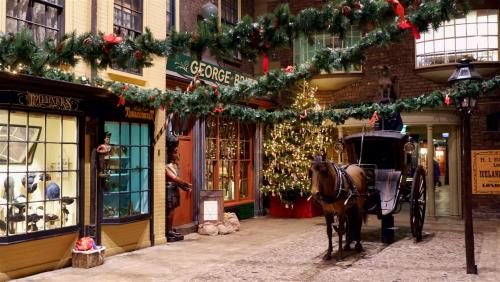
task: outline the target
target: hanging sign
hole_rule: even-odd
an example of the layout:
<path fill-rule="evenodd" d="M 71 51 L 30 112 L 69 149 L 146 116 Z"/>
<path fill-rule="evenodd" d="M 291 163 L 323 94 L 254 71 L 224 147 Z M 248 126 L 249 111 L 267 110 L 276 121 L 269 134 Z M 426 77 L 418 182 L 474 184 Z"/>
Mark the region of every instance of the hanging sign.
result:
<path fill-rule="evenodd" d="M 167 64 L 167 70 L 173 71 L 183 75 L 192 77 L 199 72 L 201 80 L 206 80 L 214 82 L 219 84 L 230 85 L 234 85 L 240 81 L 250 79 L 243 75 L 217 65 L 212 64 L 202 61 L 195 60 L 188 56 L 179 54 L 174 57 L 176 58 L 169 58 Z"/>
<path fill-rule="evenodd" d="M 472 150 L 472 178 L 473 194 L 500 194 L 500 150 Z"/>
<path fill-rule="evenodd" d="M 155 112 L 153 109 L 145 108 L 147 109 L 139 108 L 135 108 L 131 109 L 130 107 L 125 107 L 125 117 L 135 119 L 140 119 L 154 121 Z"/>
<path fill-rule="evenodd" d="M 42 108 L 59 110 L 68 111 L 77 111 L 79 106 L 80 100 L 78 99 L 68 97 L 54 96 L 29 92 L 25 93 L 18 94 L 19 99 L 19 103 L 25 105 L 29 107 Z"/>

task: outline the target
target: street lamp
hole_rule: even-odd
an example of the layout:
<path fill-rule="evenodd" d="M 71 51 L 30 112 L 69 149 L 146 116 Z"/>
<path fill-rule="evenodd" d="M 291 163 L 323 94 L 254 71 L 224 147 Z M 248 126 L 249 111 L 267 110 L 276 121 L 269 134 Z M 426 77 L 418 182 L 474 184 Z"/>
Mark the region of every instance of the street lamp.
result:
<path fill-rule="evenodd" d="M 462 197 L 464 203 L 465 231 L 466 260 L 467 270 L 467 274 L 477 274 L 477 267 L 475 263 L 474 250 L 474 238 L 473 229 L 472 208 L 471 197 L 472 199 L 471 166 L 471 149 L 470 126 L 470 118 L 477 102 L 477 97 L 469 96 L 455 97 L 455 105 L 458 111 L 462 113 L 462 130 L 463 142 L 462 154 L 464 171 L 463 184 L 464 187 Z M 482 79 L 481 75 L 474 70 L 474 66 L 470 64 L 470 60 L 464 59 L 463 58 L 455 71 L 448 80 L 449 83 L 453 85 L 461 81 L 481 81 Z"/>

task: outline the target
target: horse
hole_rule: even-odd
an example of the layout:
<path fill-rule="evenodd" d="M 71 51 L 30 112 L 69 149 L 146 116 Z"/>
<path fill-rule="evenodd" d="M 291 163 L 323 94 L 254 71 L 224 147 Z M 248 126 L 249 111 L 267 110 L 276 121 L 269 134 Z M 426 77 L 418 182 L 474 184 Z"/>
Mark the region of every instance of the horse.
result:
<path fill-rule="evenodd" d="M 332 226 L 338 235 L 339 240 L 338 259 L 342 259 L 342 250 L 351 250 L 350 244 L 356 240 L 355 249 L 358 253 L 362 251 L 361 238 L 361 232 L 362 222 L 366 220 L 366 214 L 364 210 L 364 204 L 367 193 L 366 175 L 363 169 L 356 165 L 349 165 L 343 168 L 319 156 L 315 157 L 309 169 L 309 175 L 311 179 L 311 189 L 312 197 L 320 203 L 322 207 L 327 227 L 328 244 L 328 248 L 323 260 L 330 260 L 332 257 Z M 346 245 L 342 249 L 342 236 L 346 230 Z M 333 226 L 335 214 L 338 218 L 338 226 Z"/>

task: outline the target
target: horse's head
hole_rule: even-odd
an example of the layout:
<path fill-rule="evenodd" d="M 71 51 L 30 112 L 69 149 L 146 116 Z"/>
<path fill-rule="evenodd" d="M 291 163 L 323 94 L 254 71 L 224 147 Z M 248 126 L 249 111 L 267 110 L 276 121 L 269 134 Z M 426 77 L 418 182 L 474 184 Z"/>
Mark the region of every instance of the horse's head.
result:
<path fill-rule="evenodd" d="M 332 167 L 330 163 L 320 156 L 316 156 L 313 161 L 309 169 L 309 176 L 311 179 L 311 192 L 314 199 L 319 200 L 319 195 L 326 196 L 330 196 L 334 194 L 335 184 L 336 179 L 335 178 Z"/>

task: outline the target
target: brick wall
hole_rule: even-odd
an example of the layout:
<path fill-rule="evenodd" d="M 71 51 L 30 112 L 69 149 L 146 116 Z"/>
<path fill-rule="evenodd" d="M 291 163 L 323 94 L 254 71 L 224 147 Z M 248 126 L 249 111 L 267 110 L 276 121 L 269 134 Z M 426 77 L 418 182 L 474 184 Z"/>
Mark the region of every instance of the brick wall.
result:
<path fill-rule="evenodd" d="M 412 35 L 408 32 L 401 42 L 393 43 L 386 47 L 374 47 L 369 50 L 363 68 L 363 78 L 357 82 L 338 91 L 319 91 L 318 96 L 321 104 L 326 105 L 342 102 L 377 102 L 380 98 L 377 93 L 378 81 L 381 72 L 379 68 L 385 65 L 390 68 L 390 74 L 398 78 L 401 98 L 413 97 L 429 93 L 433 90 L 447 88 L 447 83 L 436 83 L 418 76 L 415 71 L 415 43 Z M 486 133 L 486 115 L 499 111 L 500 105 L 499 98 L 482 99 L 480 104 L 471 121 L 472 150 L 500 149 L 500 134 L 492 134 Z M 500 218 L 500 195 L 474 195 L 474 216 Z M 267 11 L 272 12 L 278 4 L 288 3 L 292 12 L 297 13 L 302 9 L 309 7 L 321 7 L 325 1 L 317 0 L 278 1 L 274 0 L 267 0 Z M 293 50 L 289 48 L 277 51 L 270 55 L 271 60 L 275 61 L 275 67 L 285 67 L 293 64 Z M 478 8 L 498 8 L 498 4 L 488 0 Z"/>

